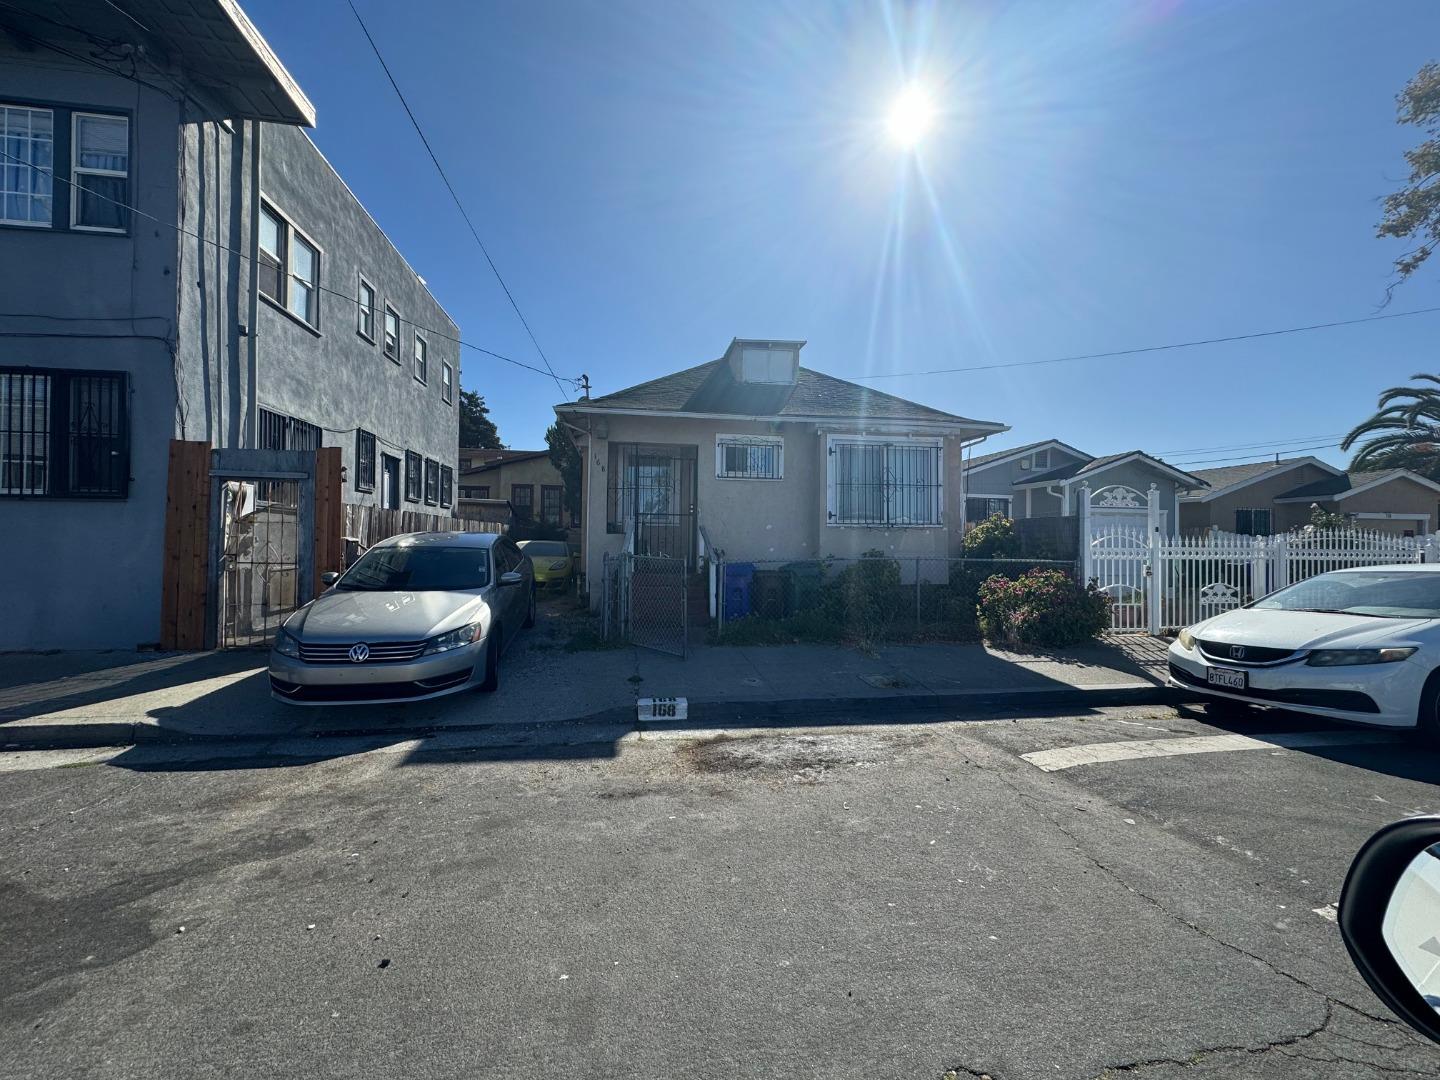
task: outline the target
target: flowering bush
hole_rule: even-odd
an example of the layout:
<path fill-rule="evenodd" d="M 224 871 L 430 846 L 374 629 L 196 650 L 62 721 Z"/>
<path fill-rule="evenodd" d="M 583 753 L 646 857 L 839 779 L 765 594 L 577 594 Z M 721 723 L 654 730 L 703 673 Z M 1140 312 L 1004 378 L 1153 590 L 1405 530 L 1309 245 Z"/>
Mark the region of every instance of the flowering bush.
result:
<path fill-rule="evenodd" d="M 1108 598 L 1092 583 L 1083 587 L 1059 569 L 1035 569 L 1013 579 L 997 575 L 987 579 L 980 585 L 977 618 L 984 638 L 998 643 L 1043 646 L 1066 646 L 1094 639 L 1109 626 Z"/>
<path fill-rule="evenodd" d="M 993 514 L 974 526 L 965 536 L 963 542 L 965 556 L 972 558 L 1009 558 L 1019 554 L 1021 546 L 1020 539 L 1016 534 L 1014 520 L 999 514 Z"/>

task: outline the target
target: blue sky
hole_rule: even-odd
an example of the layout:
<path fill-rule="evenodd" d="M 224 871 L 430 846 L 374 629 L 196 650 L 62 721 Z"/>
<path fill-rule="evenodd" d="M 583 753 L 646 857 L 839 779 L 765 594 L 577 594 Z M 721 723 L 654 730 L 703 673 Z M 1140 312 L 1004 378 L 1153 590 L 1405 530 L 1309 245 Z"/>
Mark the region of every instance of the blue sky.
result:
<path fill-rule="evenodd" d="M 357 2 L 554 367 L 563 375 L 589 374 L 597 395 L 716 357 L 733 336 L 807 339 L 801 363 L 843 377 L 1032 360 L 1365 316 L 1381 305 L 1397 245 L 1374 238 L 1380 198 L 1403 176 L 1402 152 L 1418 134 L 1394 124 L 1394 95 L 1422 63 L 1440 55 L 1440 7 L 1417 0 L 1388 4 L 1384 19 L 1364 3 L 1144 0 L 1074 3 L 827 4 L 816 2 Z M 874 382 L 877 387 L 958 413 L 1013 425 L 993 446 L 1055 436 L 1098 455 L 1139 447 L 1199 467 L 1246 451 L 1197 449 L 1288 439 L 1327 444 L 1368 412 L 1378 390 L 1435 365 L 1440 314 L 1321 332 L 1130 358 Z M 247 10 L 319 109 L 315 140 L 474 342 L 533 364 L 539 359 L 460 220 L 343 0 L 247 0 Z M 538 446 L 559 391 L 549 380 L 466 351 L 461 383 L 484 394 L 507 444 Z M 915 158 L 898 150 L 883 129 L 888 102 L 911 78 L 928 87 L 943 114 Z M 1440 305 L 1439 267 L 1400 288 L 1389 311 Z"/>

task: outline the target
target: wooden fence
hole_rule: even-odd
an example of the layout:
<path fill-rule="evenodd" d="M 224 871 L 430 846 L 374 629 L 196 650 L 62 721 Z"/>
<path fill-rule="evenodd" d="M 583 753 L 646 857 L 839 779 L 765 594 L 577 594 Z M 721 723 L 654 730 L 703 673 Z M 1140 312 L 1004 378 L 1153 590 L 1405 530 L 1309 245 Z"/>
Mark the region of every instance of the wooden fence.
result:
<path fill-rule="evenodd" d="M 344 538 L 356 540 L 361 551 L 391 536 L 414 532 L 477 532 L 503 534 L 506 530 L 503 524 L 462 516 L 401 509 L 387 509 L 368 505 L 344 504 Z"/>

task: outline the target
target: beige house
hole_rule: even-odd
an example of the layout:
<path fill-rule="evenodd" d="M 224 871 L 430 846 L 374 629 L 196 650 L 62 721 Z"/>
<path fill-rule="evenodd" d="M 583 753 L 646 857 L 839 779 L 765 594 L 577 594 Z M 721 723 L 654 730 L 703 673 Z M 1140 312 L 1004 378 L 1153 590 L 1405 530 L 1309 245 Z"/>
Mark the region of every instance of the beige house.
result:
<path fill-rule="evenodd" d="M 1346 516 L 1355 527 L 1400 535 L 1424 535 L 1433 531 L 1440 516 L 1440 485 L 1407 469 L 1349 473 L 1312 457 L 1260 462 L 1194 472 L 1210 486 L 1181 496 L 1181 532 L 1189 534 L 1212 530 L 1249 535 L 1267 535 L 1284 532 L 1309 524 L 1314 507 Z"/>
<path fill-rule="evenodd" d="M 1007 428 L 1003 424 L 964 418 L 799 366 L 803 342 L 735 339 L 721 358 L 601 397 L 557 406 L 556 413 L 575 438 L 584 462 L 582 561 L 588 580 L 599 583 L 603 555 L 630 551 L 682 559 L 694 569 L 710 544 L 731 560 L 791 560 L 857 556 L 874 549 L 896 556 L 946 556 L 959 550 L 962 536 L 961 463 L 963 448 Z"/>
<path fill-rule="evenodd" d="M 509 503 L 516 523 L 530 522 L 557 528 L 575 528 L 578 524 L 564 511 L 564 487 L 561 475 L 551 462 L 547 450 L 525 450 L 461 448 L 459 454 L 461 472 L 458 481 L 458 510 L 463 514 L 479 509 L 479 504 L 486 500 L 503 500 Z"/>

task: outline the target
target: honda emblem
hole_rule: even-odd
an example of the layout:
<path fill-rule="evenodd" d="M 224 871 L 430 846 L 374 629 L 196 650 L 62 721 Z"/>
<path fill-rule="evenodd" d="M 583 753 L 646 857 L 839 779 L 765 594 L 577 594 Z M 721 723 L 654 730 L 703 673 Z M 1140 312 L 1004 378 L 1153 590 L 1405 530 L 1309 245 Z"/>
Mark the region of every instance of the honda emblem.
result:
<path fill-rule="evenodd" d="M 350 661 L 357 663 L 362 663 L 368 659 L 370 652 L 369 646 L 365 643 L 357 643 L 350 648 L 348 654 Z"/>
<path fill-rule="evenodd" d="M 1229 655 L 1232 660 L 1240 661 L 1245 659 L 1246 649 L 1242 646 L 1236 645 L 1232 645 L 1229 650 Z"/>

